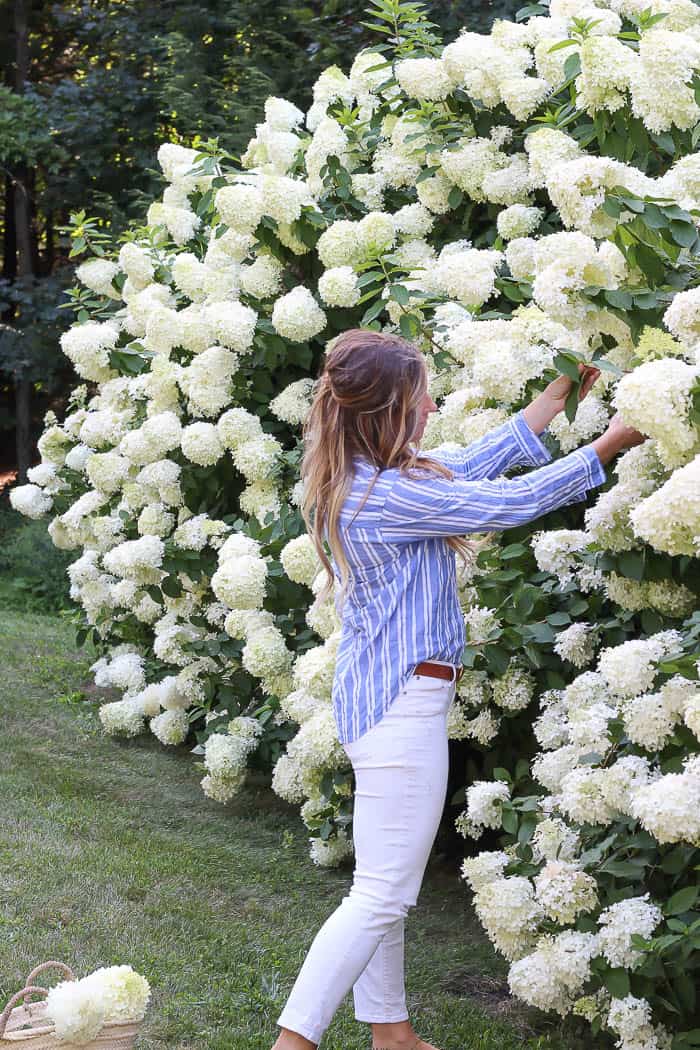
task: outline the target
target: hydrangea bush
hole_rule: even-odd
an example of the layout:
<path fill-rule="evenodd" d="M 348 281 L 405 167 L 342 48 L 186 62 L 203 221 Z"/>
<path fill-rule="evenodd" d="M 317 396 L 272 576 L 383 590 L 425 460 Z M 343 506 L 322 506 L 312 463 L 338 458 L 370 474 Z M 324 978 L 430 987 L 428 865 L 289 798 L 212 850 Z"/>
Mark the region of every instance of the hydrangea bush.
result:
<path fill-rule="evenodd" d="M 587 501 L 496 537 L 469 573 L 458 569 L 468 642 L 447 732 L 472 747 L 458 827 L 471 840 L 487 827 L 504 831 L 503 849 L 465 859 L 464 872 L 488 935 L 509 960 L 513 992 L 544 1009 L 579 1014 L 614 1035 L 621 1050 L 698 1046 L 695 981 L 700 955 L 698 713 L 700 502 L 700 156 L 700 9 L 690 0 L 550 0 L 445 44 L 415 4 L 374 0 L 372 11 L 382 42 L 318 77 L 307 113 L 281 98 L 270 98 L 242 157 L 224 155 L 215 142 L 160 147 L 165 192 L 115 247 L 82 215 L 74 222 L 75 254 L 91 252 L 77 269 L 76 322 L 60 341 L 80 380 L 63 422 L 49 415 L 29 483 L 11 490 L 12 505 L 30 517 L 45 517 L 55 545 L 79 553 L 68 571 L 82 626 L 100 648 L 95 680 L 124 694 L 99 710 L 106 732 L 133 735 L 149 728 L 166 746 L 195 741 L 207 795 L 223 803 L 237 794 L 250 766 L 271 769 L 273 790 L 301 807 L 315 863 L 334 865 L 351 852 L 352 773 L 335 731 L 330 699 L 340 626 L 333 600 L 318 602 L 323 575 L 300 516 L 300 433 L 324 351 L 333 337 L 353 326 L 400 332 L 422 348 L 439 411 L 430 415 L 422 447 L 471 442 L 518 411 L 558 371 L 572 376 L 572 396 L 543 439 L 557 456 L 600 435 L 614 411 L 649 438 L 611 464 L 608 483 Z M 580 361 L 603 370 L 591 394 L 577 404 Z"/>

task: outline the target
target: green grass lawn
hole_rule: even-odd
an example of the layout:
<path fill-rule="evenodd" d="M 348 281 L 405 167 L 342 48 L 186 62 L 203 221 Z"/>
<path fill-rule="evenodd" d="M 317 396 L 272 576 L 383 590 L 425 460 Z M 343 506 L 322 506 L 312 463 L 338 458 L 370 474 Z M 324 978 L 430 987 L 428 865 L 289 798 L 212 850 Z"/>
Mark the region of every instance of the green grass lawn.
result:
<path fill-rule="evenodd" d="M 95 654 L 73 647 L 73 629 L 60 617 L 5 611 L 0 616 L 4 672 L 0 680 L 4 752 L 0 766 L 0 1011 L 34 965 L 51 957 L 69 963 L 79 977 L 100 966 L 128 963 L 148 978 L 153 992 L 138 1050 L 269 1050 L 279 1031 L 275 1022 L 315 932 L 349 889 L 353 868 L 318 869 L 307 856 L 307 833 L 296 808 L 285 803 L 259 779 L 224 807 L 203 795 L 189 747 L 165 748 L 151 735 L 123 741 L 103 736 L 97 712 L 99 704 L 88 667 Z M 508 998 L 504 962 L 496 958 L 472 913 L 464 881 L 433 854 L 416 908 L 410 910 L 405 934 L 408 1006 L 417 1032 L 444 1050 L 559 1050 L 576 1044 L 553 1030 L 549 1019 L 519 1006 Z M 370 1028 L 354 1020 L 350 992 L 321 1043 L 323 1050 L 369 1050 Z M 61 975 L 47 972 L 40 980 L 53 983 Z"/>

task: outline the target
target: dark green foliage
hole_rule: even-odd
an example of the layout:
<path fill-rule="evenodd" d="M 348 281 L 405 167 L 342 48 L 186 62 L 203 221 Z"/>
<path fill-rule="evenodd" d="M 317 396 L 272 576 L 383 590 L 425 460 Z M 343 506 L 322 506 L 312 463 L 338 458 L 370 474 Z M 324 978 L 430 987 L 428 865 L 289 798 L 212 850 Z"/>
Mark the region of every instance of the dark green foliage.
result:
<path fill-rule="evenodd" d="M 47 531 L 45 520 L 31 520 L 0 504 L 0 605 L 28 610 L 53 610 L 75 608 L 69 596 L 70 583 L 66 569 L 75 558 L 75 553 L 57 549 Z"/>

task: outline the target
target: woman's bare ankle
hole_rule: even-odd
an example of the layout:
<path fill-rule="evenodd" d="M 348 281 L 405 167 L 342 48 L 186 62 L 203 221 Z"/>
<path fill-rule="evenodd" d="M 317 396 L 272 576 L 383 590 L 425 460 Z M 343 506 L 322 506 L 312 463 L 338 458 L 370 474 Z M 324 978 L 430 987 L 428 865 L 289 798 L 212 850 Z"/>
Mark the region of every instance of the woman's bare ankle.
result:
<path fill-rule="evenodd" d="M 420 1041 L 409 1020 L 407 1019 L 398 1022 L 372 1023 L 372 1044 L 373 1050 L 412 1050 Z"/>
<path fill-rule="evenodd" d="M 278 1038 L 272 1048 L 272 1050 L 317 1050 L 317 1044 L 309 1040 L 300 1034 L 291 1030 L 282 1027 Z"/>

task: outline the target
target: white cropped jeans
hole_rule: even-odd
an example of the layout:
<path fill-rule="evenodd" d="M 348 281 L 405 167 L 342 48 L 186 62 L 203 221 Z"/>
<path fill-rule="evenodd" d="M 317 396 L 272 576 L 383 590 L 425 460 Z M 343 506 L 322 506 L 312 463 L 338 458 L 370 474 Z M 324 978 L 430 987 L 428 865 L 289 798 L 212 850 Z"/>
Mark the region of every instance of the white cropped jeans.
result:
<path fill-rule="evenodd" d="M 353 813 L 354 873 L 351 889 L 315 936 L 284 1007 L 276 1023 L 318 1043 L 348 991 L 352 988 L 356 1019 L 367 1022 L 392 1022 L 408 1019 L 404 982 L 404 919 L 410 906 L 415 905 L 443 810 L 448 778 L 447 714 L 456 691 L 455 676 L 451 680 L 413 674 L 381 719 L 358 739 L 343 745 L 354 769 L 356 783 Z"/>

